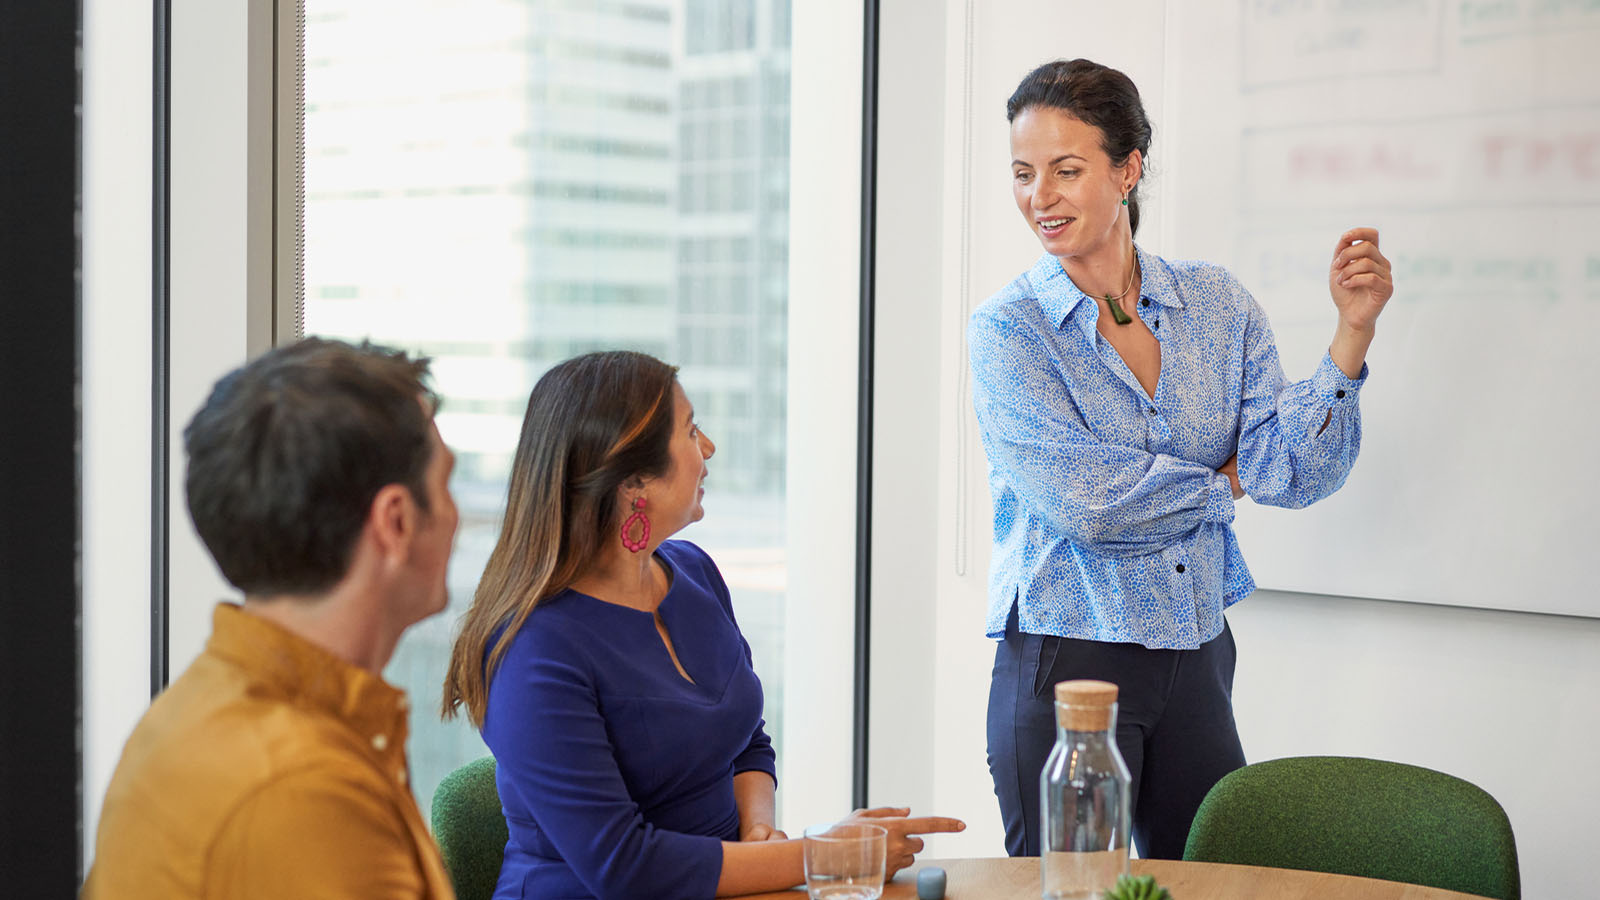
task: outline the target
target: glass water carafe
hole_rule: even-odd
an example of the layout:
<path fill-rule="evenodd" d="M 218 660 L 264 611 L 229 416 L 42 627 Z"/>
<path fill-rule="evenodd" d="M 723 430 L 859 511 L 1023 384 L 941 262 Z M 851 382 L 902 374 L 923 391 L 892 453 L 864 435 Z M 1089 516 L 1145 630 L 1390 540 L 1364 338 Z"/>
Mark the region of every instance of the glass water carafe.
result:
<path fill-rule="evenodd" d="M 1040 776 L 1042 897 L 1049 900 L 1096 900 L 1129 870 L 1130 796 L 1130 774 L 1115 741 L 1117 685 L 1100 681 L 1078 680 L 1060 682 L 1055 686 L 1057 739 Z"/>

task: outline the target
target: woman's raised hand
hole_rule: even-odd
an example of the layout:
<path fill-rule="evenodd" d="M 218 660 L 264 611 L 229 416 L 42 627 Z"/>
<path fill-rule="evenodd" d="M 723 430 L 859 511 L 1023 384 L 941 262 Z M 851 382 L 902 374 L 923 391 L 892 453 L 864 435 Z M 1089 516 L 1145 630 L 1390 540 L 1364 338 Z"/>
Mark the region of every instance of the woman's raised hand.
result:
<path fill-rule="evenodd" d="M 1394 290 L 1390 262 L 1379 250 L 1379 235 L 1377 229 L 1361 227 L 1349 230 L 1340 237 L 1330 269 L 1329 278 L 1330 293 L 1338 311 L 1342 325 L 1355 331 L 1370 332 Z"/>
<path fill-rule="evenodd" d="M 888 832 L 885 861 L 885 879 L 892 878 L 896 872 L 911 865 L 914 861 L 915 854 L 922 851 L 924 843 L 919 834 L 958 832 L 965 830 L 965 823 L 958 819 L 935 816 L 909 817 L 910 808 L 881 807 L 855 810 L 844 822 L 859 824 L 874 824 L 885 828 Z"/>

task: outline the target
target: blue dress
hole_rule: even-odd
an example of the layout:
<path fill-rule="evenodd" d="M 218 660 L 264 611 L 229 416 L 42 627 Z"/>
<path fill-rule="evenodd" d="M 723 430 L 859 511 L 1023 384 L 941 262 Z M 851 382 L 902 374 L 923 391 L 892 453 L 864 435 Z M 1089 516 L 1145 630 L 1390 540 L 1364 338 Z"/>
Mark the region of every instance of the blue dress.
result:
<path fill-rule="evenodd" d="M 491 681 L 482 735 L 497 759 L 497 783 L 510 834 L 495 898 L 713 898 L 722 863 L 721 842 L 738 840 L 739 816 L 733 793 L 733 775 L 750 769 L 775 774 L 775 756 L 762 719 L 763 696 L 748 646 L 736 624 L 727 587 L 710 558 L 694 544 L 671 540 L 656 551 L 672 578 L 659 610 L 690 682 L 679 674 L 649 614 L 568 590 L 539 604 L 518 632 Z"/>

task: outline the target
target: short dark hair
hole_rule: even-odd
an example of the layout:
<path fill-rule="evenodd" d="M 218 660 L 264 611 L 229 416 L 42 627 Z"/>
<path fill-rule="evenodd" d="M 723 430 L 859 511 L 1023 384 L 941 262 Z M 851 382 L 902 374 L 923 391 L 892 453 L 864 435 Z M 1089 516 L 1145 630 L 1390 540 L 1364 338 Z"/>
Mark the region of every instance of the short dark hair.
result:
<path fill-rule="evenodd" d="M 1137 88 L 1128 76 L 1120 71 L 1086 59 L 1052 61 L 1036 68 L 1025 77 L 1007 101 L 1006 114 L 1008 122 L 1027 109 L 1038 107 L 1056 108 L 1101 131 L 1103 148 L 1115 166 L 1124 165 L 1132 152 L 1138 149 L 1144 162 L 1144 172 L 1149 173 L 1149 151 L 1153 132 Z M 1137 183 L 1128 198 L 1131 231 L 1136 235 L 1139 223 L 1139 187 Z"/>
<path fill-rule="evenodd" d="M 321 593 L 342 579 L 376 493 L 390 483 L 406 486 L 425 513 L 429 505 L 423 478 L 432 455 L 431 414 L 438 401 L 424 383 L 430 360 L 363 342 L 359 347 L 336 341 L 312 338 L 274 349 L 220 379 L 184 431 L 188 462 L 185 484 L 189 510 L 197 531 L 225 577 L 245 594 Z"/>

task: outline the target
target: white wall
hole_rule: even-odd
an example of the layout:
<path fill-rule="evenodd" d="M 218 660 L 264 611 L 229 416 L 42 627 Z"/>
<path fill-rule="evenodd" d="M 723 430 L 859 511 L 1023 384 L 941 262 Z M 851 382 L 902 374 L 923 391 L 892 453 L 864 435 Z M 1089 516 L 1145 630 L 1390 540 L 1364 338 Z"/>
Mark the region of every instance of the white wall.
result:
<path fill-rule="evenodd" d="M 91 862 L 100 806 L 123 742 L 149 703 L 151 330 L 152 25 L 148 7 L 90 0 L 84 10 L 83 559 L 83 814 L 87 866 Z M 260 320 L 271 307 L 260 268 L 271 244 L 249 238 L 268 212 L 263 191 L 271 176 L 247 134 L 270 114 L 270 18 L 270 0 L 227 3 L 175 0 L 172 12 L 170 469 L 170 674 L 175 678 L 204 646 L 214 603 L 235 593 L 221 578 L 193 530 L 184 503 L 182 429 L 217 377 L 244 361 L 251 338 L 259 344 Z"/>
<path fill-rule="evenodd" d="M 260 178 L 271 177 L 261 141 L 251 147 L 252 120 L 271 116 L 270 69 L 270 0 L 174 0 L 172 6 L 171 181 L 170 572 L 169 673 L 175 679 L 200 651 L 210 631 L 212 606 L 238 594 L 221 577 L 192 527 L 184 497 L 182 431 L 218 377 L 246 361 L 252 335 L 251 315 L 271 306 L 261 289 L 268 283 L 259 255 L 271 245 L 251 233 L 266 234 L 259 218 L 270 215 Z"/>
<path fill-rule="evenodd" d="M 1539 899 L 1586 893 L 1593 878 L 1588 858 L 1594 836 L 1600 835 L 1600 771 L 1593 763 L 1600 737 L 1600 705 L 1593 697 L 1600 678 L 1600 619 L 1572 617 L 1261 591 L 1229 614 L 1240 650 L 1234 703 L 1247 756 L 1252 761 L 1295 755 L 1348 755 L 1389 759 L 1437 769 L 1472 781 L 1496 797 L 1508 813 L 1517 838 L 1524 896 Z"/>
<path fill-rule="evenodd" d="M 938 523 L 927 513 L 938 478 L 937 456 L 929 450 L 938 442 L 940 393 L 933 388 L 938 378 L 940 269 L 928 250 L 936 239 L 942 193 L 939 180 L 905 177 L 905 172 L 938 171 L 944 154 L 937 136 L 944 112 L 942 91 L 927 89 L 927 82 L 941 83 L 939 71 L 919 64 L 929 48 L 943 46 L 943 17 L 919 15 L 924 5 L 916 0 L 886 0 L 880 6 L 879 76 L 878 169 L 874 391 L 878 399 L 874 411 L 871 661 L 872 679 L 888 687 L 873 691 L 869 709 L 868 803 L 872 805 L 912 805 L 916 814 L 934 812 L 925 808 L 935 760 L 924 735 L 902 723 L 933 721 L 936 696 L 930 688 L 937 665 L 933 654 L 935 581 L 929 550 L 938 536 Z"/>
<path fill-rule="evenodd" d="M 857 297 L 859 273 L 859 194 L 855 189 L 805 190 L 807 184 L 860 184 L 861 14 L 853 0 L 796 3 L 792 18 L 791 182 L 789 271 L 788 366 L 786 538 L 788 548 L 785 614 L 785 647 L 829 648 L 825 657 L 786 651 L 784 661 L 785 713 L 781 826 L 796 836 L 808 825 L 838 819 L 848 812 L 851 771 L 853 605 L 855 540 L 853 528 L 819 529 L 812 522 L 854 522 L 856 455 Z"/>
<path fill-rule="evenodd" d="M 1002 253 L 968 256 L 966 227 L 978 220 L 989 243 L 1011 210 L 1005 169 L 1003 100 L 1027 68 L 1054 56 L 1088 55 L 1127 69 L 1142 89 L 1161 136 L 1162 92 L 1180 73 L 1168 70 L 1163 54 L 1165 5 L 1157 0 L 1108 5 L 1021 0 L 945 0 L 942 32 L 921 2 L 885 0 L 880 150 L 874 608 L 872 789 L 877 797 L 968 820 L 967 833 L 930 842 L 928 853 L 942 856 L 1002 855 L 1003 835 L 986 765 L 984 717 L 994 644 L 982 637 L 989 541 L 989 499 L 965 375 L 964 328 L 969 309 L 1036 258 L 1037 244 L 1019 221 Z M 1600 740 L 1600 706 L 1591 696 L 1600 679 L 1600 620 L 1325 596 L 1261 591 L 1230 613 L 1240 650 L 1235 704 L 1247 756 L 1252 762 L 1287 755 L 1346 754 L 1392 759 L 1446 771 L 1482 785 L 1505 806 L 1518 836 L 1525 897 L 1586 893 L 1588 840 L 1600 832 L 1600 774 L 1588 762 Z M 1151 189 L 1147 247 L 1181 257 L 1184 248 L 1162 246 L 1160 181 Z M 1133 39 L 1085 47 L 1082 34 L 1112 23 Z M 1041 28 L 1071 13 L 1077 29 Z"/>
<path fill-rule="evenodd" d="M 151 297 L 151 15 L 146 5 L 90 0 L 83 5 L 82 432 L 82 810 L 86 861 L 92 854 L 101 801 L 125 739 L 149 700 L 150 549 Z"/>

